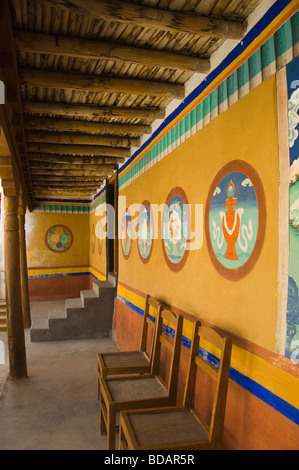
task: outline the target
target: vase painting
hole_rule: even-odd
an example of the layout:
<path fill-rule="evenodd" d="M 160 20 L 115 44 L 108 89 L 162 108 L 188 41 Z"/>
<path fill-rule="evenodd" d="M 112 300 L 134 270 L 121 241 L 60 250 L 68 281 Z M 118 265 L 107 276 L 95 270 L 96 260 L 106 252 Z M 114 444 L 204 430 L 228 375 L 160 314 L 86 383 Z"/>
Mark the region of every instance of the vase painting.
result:
<path fill-rule="evenodd" d="M 212 183 L 206 206 L 206 232 L 209 252 L 212 260 L 220 273 L 232 280 L 238 280 L 249 272 L 259 255 L 264 238 L 266 218 L 265 201 L 262 184 L 256 172 L 250 165 L 243 161 L 233 161 L 221 170 Z"/>

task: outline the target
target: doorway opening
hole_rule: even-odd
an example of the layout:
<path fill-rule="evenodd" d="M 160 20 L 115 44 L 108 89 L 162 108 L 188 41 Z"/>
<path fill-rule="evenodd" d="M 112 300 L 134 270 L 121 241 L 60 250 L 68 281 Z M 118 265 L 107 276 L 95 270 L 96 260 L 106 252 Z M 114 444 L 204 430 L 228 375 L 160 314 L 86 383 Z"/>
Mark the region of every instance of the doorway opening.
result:
<path fill-rule="evenodd" d="M 118 271 L 118 177 L 117 172 L 107 181 L 106 190 L 106 203 L 113 207 L 113 211 L 108 209 L 107 214 L 107 232 L 109 235 L 106 240 L 107 242 L 107 280 L 109 274 L 114 276 L 116 279 Z"/>

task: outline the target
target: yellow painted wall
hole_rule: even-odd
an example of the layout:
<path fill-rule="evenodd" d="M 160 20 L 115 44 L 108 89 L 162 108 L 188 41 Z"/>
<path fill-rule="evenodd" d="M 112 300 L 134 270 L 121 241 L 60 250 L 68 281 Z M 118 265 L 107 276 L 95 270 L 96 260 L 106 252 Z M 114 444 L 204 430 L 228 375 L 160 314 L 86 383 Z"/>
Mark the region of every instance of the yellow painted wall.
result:
<path fill-rule="evenodd" d="M 182 186 L 190 204 L 205 204 L 212 181 L 220 169 L 227 163 L 233 160 L 244 160 L 254 167 L 261 179 L 266 197 L 267 224 L 263 249 L 251 272 L 241 280 L 234 282 L 226 279 L 219 274 L 212 263 L 208 251 L 203 227 L 203 247 L 196 251 L 190 251 L 185 266 L 177 274 L 169 269 L 164 259 L 161 239 L 154 241 L 152 256 L 148 263 L 144 264 L 140 261 L 136 240 L 133 241 L 130 257 L 125 261 L 120 246 L 119 265 L 119 281 L 143 292 L 152 294 L 172 305 L 265 348 L 273 351 L 275 346 L 277 311 L 278 228 L 278 187 L 279 183 L 277 122 L 275 77 L 272 77 L 215 119 L 174 151 L 139 177 L 119 194 L 126 197 L 127 206 L 147 200 L 152 204 L 164 204 L 169 192 L 174 186 Z"/>
<path fill-rule="evenodd" d="M 90 213 L 89 219 L 90 241 L 89 247 L 90 267 L 91 272 L 102 281 L 106 278 L 106 239 L 103 239 L 101 244 L 100 233 L 100 225 L 102 228 L 102 234 L 104 234 L 105 227 L 103 221 L 103 213 L 102 209 L 106 206 L 104 202 L 103 204 Z M 94 229 L 94 238 L 92 241 L 93 233 Z"/>
<path fill-rule="evenodd" d="M 48 213 L 34 211 L 26 214 L 26 233 L 27 255 L 27 264 L 29 269 L 39 267 L 43 268 L 50 267 L 60 267 L 89 266 L 89 216 L 84 214 Z M 46 246 L 45 241 L 45 235 L 47 231 L 52 225 L 64 225 L 72 231 L 73 235 L 73 243 L 69 250 L 64 253 L 55 253 Z"/>

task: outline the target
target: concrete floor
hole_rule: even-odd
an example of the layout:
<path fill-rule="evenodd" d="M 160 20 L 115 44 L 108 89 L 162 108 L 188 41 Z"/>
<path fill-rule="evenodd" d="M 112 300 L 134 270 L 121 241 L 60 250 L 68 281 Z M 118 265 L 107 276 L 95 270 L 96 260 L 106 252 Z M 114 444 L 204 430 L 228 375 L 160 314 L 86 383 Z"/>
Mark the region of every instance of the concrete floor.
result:
<path fill-rule="evenodd" d="M 0 367 L 0 450 L 106 450 L 106 436 L 99 435 L 99 402 L 97 398 L 97 352 L 102 351 L 113 351 L 117 349 L 111 339 L 34 343 L 30 342 L 29 330 L 25 330 L 28 378 L 12 381 L 8 377 L 8 355 L 6 350 L 6 363 Z M 31 317 L 48 315 L 49 302 L 38 303 L 31 303 Z M 0 333 L 0 340 L 7 342 L 7 333 Z"/>

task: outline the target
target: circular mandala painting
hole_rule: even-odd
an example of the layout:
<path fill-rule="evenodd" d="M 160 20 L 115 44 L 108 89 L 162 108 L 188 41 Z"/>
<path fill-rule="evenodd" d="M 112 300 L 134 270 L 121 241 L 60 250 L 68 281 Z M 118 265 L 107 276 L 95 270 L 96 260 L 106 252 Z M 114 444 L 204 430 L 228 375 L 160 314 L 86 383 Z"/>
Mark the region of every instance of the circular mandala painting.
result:
<path fill-rule="evenodd" d="M 124 214 L 122 219 L 121 230 L 121 241 L 123 254 L 126 260 L 128 258 L 130 254 L 132 242 L 132 231 L 131 218 L 128 209 L 124 212 Z"/>
<path fill-rule="evenodd" d="M 64 252 L 68 250 L 71 246 L 73 242 L 73 237 L 72 233 L 70 229 L 62 225 L 55 225 L 48 229 L 45 236 L 45 242 L 48 248 L 56 252 Z"/>
<path fill-rule="evenodd" d="M 148 201 L 144 201 L 140 208 L 138 222 L 138 232 L 137 237 L 138 249 L 141 259 L 145 264 L 149 261 L 152 250 L 153 244 L 153 218 L 151 213 L 150 204 Z"/>
<path fill-rule="evenodd" d="M 213 263 L 219 272 L 225 277 L 232 280 L 237 280 L 245 276 L 253 267 L 260 253 L 264 239 L 266 218 L 264 191 L 259 177 L 255 170 L 248 164 L 242 161 L 233 161 L 228 164 L 218 173 L 211 186 L 206 206 L 206 220 L 205 227 L 209 253 Z"/>
<path fill-rule="evenodd" d="M 163 218 L 163 223 L 162 227 L 163 233 L 162 242 L 164 257 L 169 267 L 174 271 L 179 271 L 184 265 L 188 256 L 187 244 L 189 237 L 190 224 L 189 223 L 189 215 L 187 211 L 187 207 L 188 203 L 187 198 L 184 192 L 180 187 L 175 187 L 169 194 L 166 201 L 166 207 Z"/>

